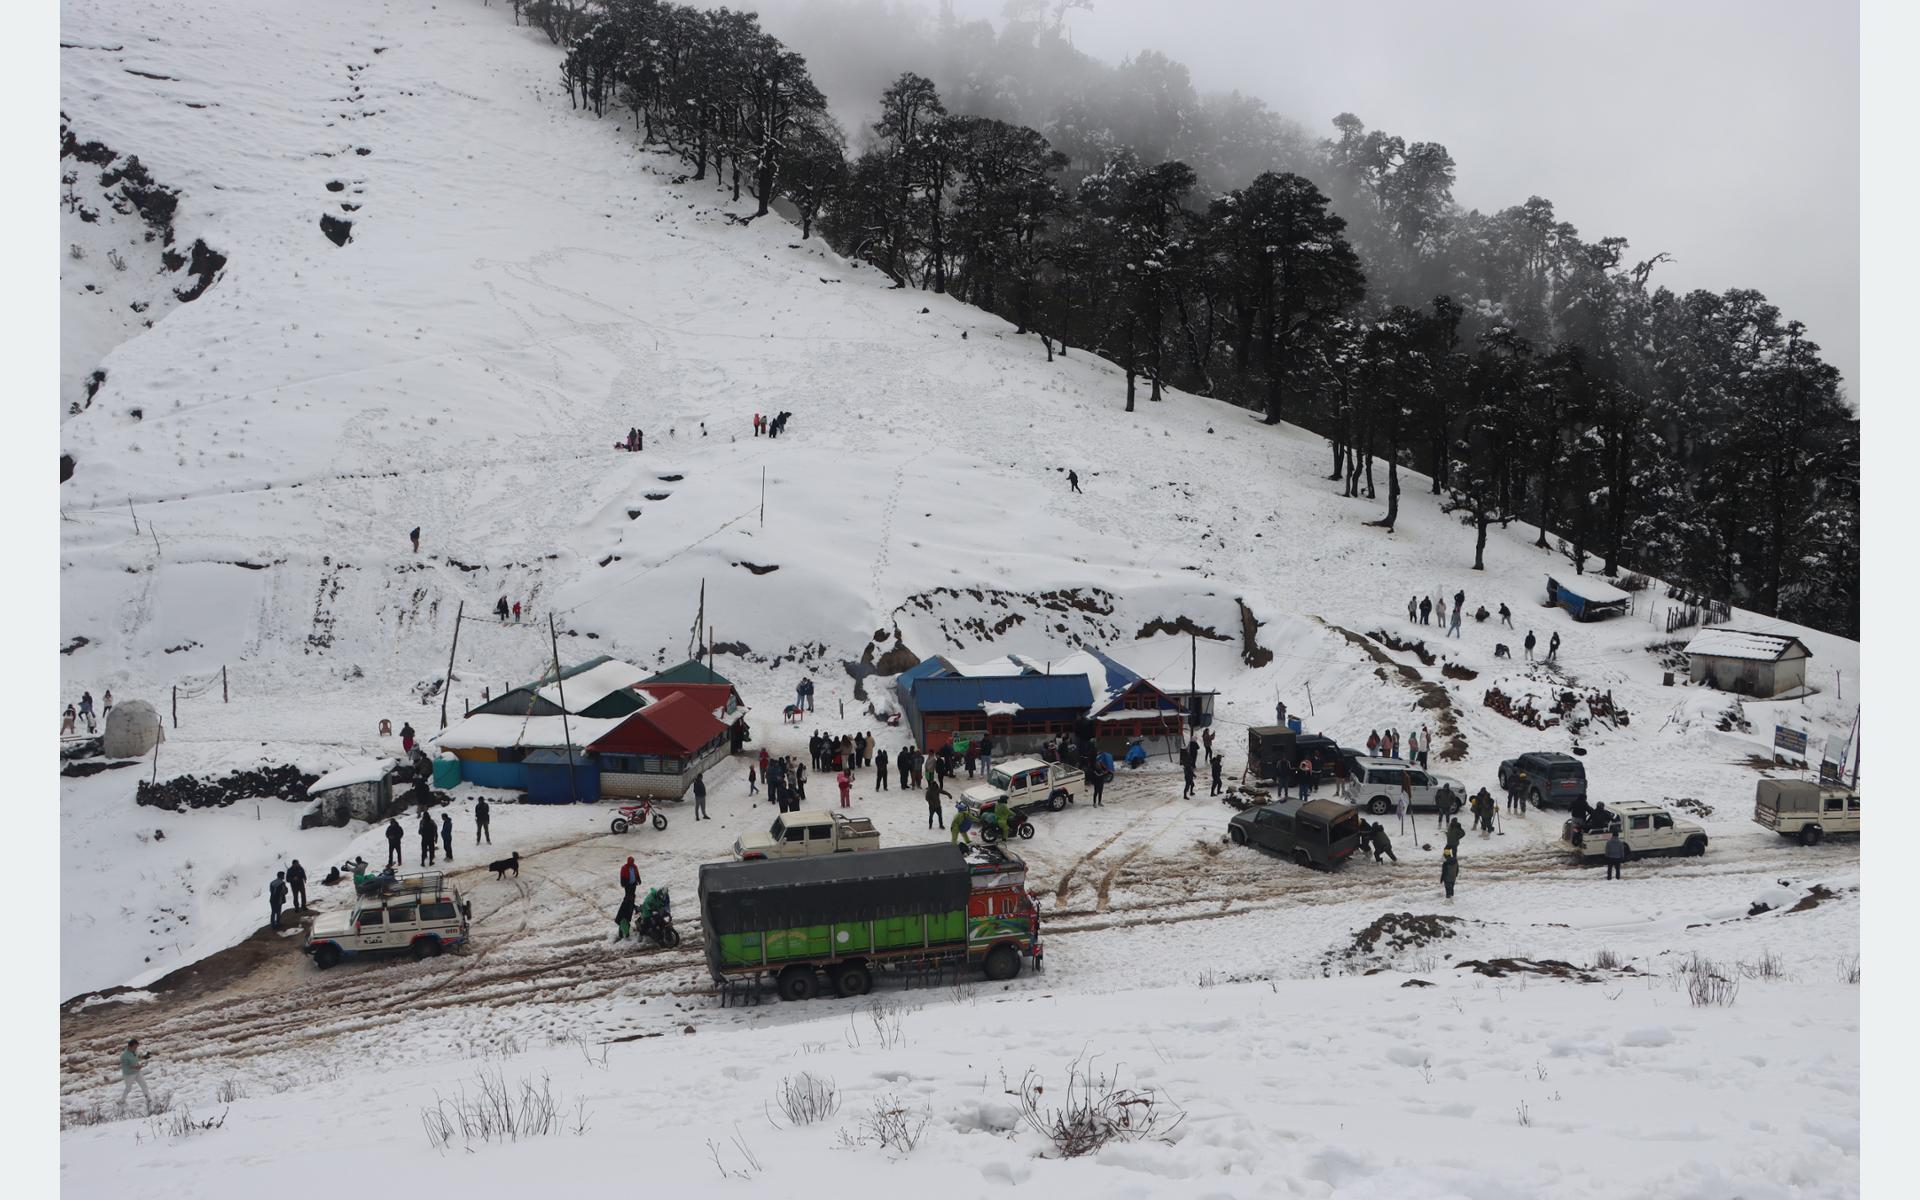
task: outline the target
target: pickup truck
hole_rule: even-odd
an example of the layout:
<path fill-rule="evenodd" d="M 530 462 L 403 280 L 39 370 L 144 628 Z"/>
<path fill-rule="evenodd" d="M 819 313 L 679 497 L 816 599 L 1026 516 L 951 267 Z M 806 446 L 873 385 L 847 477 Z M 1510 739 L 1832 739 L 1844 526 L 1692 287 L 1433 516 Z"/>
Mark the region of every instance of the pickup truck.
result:
<path fill-rule="evenodd" d="M 881 838 L 870 819 L 830 810 L 811 810 L 784 813 L 777 816 L 766 834 L 744 834 L 736 840 L 733 849 L 734 858 L 743 861 L 812 856 L 852 851 L 871 851 L 879 848 Z"/>
<path fill-rule="evenodd" d="M 1709 839 L 1703 827 L 1694 822 L 1676 817 L 1659 805 L 1641 801 L 1620 801 L 1608 810 L 1619 824 L 1629 860 L 1659 855 L 1674 856 L 1697 856 L 1705 853 Z M 1578 821 L 1570 819 L 1563 824 L 1562 844 L 1572 850 L 1577 861 L 1590 862 L 1603 860 L 1609 833 L 1607 829 L 1583 830 Z"/>
<path fill-rule="evenodd" d="M 350 955 L 408 954 L 420 960 L 465 943 L 469 934 L 470 905 L 441 872 L 428 872 L 370 881 L 351 909 L 326 912 L 314 918 L 302 949 L 322 971 L 334 966 Z"/>
<path fill-rule="evenodd" d="M 984 782 L 965 789 L 960 797 L 980 808 L 1004 799 L 1013 807 L 1023 809 L 1040 805 L 1057 812 L 1078 799 L 1086 783 L 1083 771 L 1062 763 L 1049 763 L 1035 757 L 1020 757 L 996 763 Z"/>
<path fill-rule="evenodd" d="M 1753 822 L 1784 836 L 1796 838 L 1803 845 L 1814 845 L 1824 838 L 1839 835 L 1859 836 L 1860 830 L 1860 799 L 1857 789 L 1819 784 L 1802 780 L 1764 779 L 1757 782 Z"/>

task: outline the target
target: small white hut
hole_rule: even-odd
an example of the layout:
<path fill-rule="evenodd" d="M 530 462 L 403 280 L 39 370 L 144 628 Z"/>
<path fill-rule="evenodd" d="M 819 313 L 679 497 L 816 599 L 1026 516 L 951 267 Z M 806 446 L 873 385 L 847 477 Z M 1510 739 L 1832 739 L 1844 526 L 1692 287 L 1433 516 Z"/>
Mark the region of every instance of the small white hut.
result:
<path fill-rule="evenodd" d="M 1798 694 L 1805 687 L 1806 667 L 1812 652 L 1796 637 L 1789 634 L 1746 631 L 1720 627 L 1703 630 L 1687 646 L 1690 680 L 1721 690 L 1762 699 L 1782 698 Z"/>

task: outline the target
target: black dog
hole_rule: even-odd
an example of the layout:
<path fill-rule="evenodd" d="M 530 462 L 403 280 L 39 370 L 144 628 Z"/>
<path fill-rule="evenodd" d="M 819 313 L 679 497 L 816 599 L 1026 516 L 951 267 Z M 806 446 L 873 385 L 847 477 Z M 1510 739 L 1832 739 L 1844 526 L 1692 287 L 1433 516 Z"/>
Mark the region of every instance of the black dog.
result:
<path fill-rule="evenodd" d="M 497 880 L 504 879 L 505 874 L 510 871 L 517 877 L 519 872 L 520 856 L 516 850 L 509 858 L 495 861 L 489 864 L 489 869 L 496 871 Z"/>
<path fill-rule="evenodd" d="M 1503 643 L 1496 643 L 1495 654 L 1496 658 L 1510 658 L 1510 651 L 1507 645 Z"/>

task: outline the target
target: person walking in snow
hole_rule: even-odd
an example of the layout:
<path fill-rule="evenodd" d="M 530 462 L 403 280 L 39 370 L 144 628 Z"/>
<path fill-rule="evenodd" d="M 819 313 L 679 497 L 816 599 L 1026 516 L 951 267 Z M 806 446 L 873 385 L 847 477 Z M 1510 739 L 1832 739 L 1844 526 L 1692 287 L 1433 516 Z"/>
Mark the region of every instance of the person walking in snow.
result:
<path fill-rule="evenodd" d="M 1303 756 L 1296 768 L 1296 774 L 1300 800 L 1304 803 L 1308 798 L 1314 786 L 1314 766 L 1310 758 Z"/>
<path fill-rule="evenodd" d="M 618 872 L 618 881 L 626 897 L 629 901 L 633 900 L 635 892 L 641 881 L 641 875 L 633 857 L 629 856 Z"/>
<path fill-rule="evenodd" d="M 420 527 L 414 527 L 409 534 L 413 551 L 416 555 L 419 551 L 420 545 L 421 530 Z"/>
<path fill-rule="evenodd" d="M 403 723 L 400 733 L 404 753 L 410 754 L 413 749 L 416 734 L 410 723 Z"/>
<path fill-rule="evenodd" d="M 1449 820 L 1445 830 L 1445 840 L 1448 853 L 1456 852 L 1461 841 L 1464 837 L 1465 831 L 1456 817 Z"/>
<path fill-rule="evenodd" d="M 1461 636 L 1461 624 L 1462 608 L 1457 602 L 1452 611 L 1446 636 L 1458 638 Z"/>
<path fill-rule="evenodd" d="M 1410 765 L 1417 762 L 1420 744 L 1418 734 L 1409 731 L 1406 744 L 1407 760 Z"/>
<path fill-rule="evenodd" d="M 402 846 L 404 838 L 404 831 L 396 819 L 391 817 L 386 832 L 386 839 L 389 847 L 388 866 L 404 865 Z"/>
<path fill-rule="evenodd" d="M 844 809 L 850 807 L 850 796 L 852 785 L 852 778 L 847 769 L 843 769 L 836 775 L 836 783 L 838 788 L 840 800 L 840 807 Z"/>
<path fill-rule="evenodd" d="M 925 798 L 928 809 L 928 829 L 937 829 L 943 821 L 943 816 L 940 798 L 944 796 L 951 798 L 950 794 L 940 787 L 937 780 L 929 778 L 925 790 Z"/>
<path fill-rule="evenodd" d="M 85 691 L 82 696 L 79 707 L 79 714 L 84 721 L 90 734 L 96 732 L 94 701 L 90 691 Z"/>
<path fill-rule="evenodd" d="M 61 735 L 74 735 L 77 716 L 75 707 L 71 704 L 66 707 L 62 717 Z"/>
<path fill-rule="evenodd" d="M 910 789 L 911 763 L 913 753 L 912 746 L 904 747 L 899 751 L 896 763 L 900 789 L 904 791 Z"/>
<path fill-rule="evenodd" d="M 1418 596 L 1410 596 L 1408 607 L 1409 619 L 1410 623 L 1418 623 Z"/>
<path fill-rule="evenodd" d="M 1182 798 L 1190 798 L 1194 793 L 1196 771 L 1194 762 L 1183 754 L 1182 763 L 1184 782 Z"/>
<path fill-rule="evenodd" d="M 875 790 L 889 790 L 889 773 L 888 752 L 883 747 L 875 751 L 873 758 L 875 769 Z"/>
<path fill-rule="evenodd" d="M 506 623 L 510 612 L 509 602 L 506 596 L 502 595 L 497 599 L 495 611 L 500 623 Z"/>
<path fill-rule="evenodd" d="M 1377 757 L 1379 753 L 1380 743 L 1380 737 L 1377 730 L 1371 730 L 1368 738 L 1366 744 L 1369 757 Z"/>
<path fill-rule="evenodd" d="M 430 814 L 423 811 L 418 828 L 421 841 L 421 850 L 420 861 L 423 866 L 433 865 L 437 856 L 438 831 Z"/>
<path fill-rule="evenodd" d="M 1523 642 L 1526 660 L 1533 661 L 1535 656 L 1534 653 L 1537 642 L 1534 632 L 1530 630 Z"/>
<path fill-rule="evenodd" d="M 631 889 L 623 893 L 623 898 L 615 913 L 616 930 L 615 941 L 628 940 L 631 936 L 631 926 L 636 907 L 635 894 Z"/>
<path fill-rule="evenodd" d="M 521 602 L 515 600 L 512 606 L 512 612 L 513 622 L 517 624 L 521 623 L 522 617 L 522 607 Z"/>
<path fill-rule="evenodd" d="M 281 929 L 280 915 L 285 902 L 288 889 L 285 877 L 285 872 L 281 870 L 269 884 L 270 927 L 275 930 Z"/>
<path fill-rule="evenodd" d="M 1457 609 L 1463 608 L 1465 595 L 1464 588 L 1456 591 L 1454 598 L 1454 607 Z"/>
<path fill-rule="evenodd" d="M 1423 597 L 1419 603 L 1420 618 L 1419 622 L 1422 626 L 1430 623 L 1430 616 L 1432 608 L 1432 603 L 1430 599 Z"/>
<path fill-rule="evenodd" d="M 993 752 L 993 744 L 990 736 L 983 736 L 980 740 L 981 770 L 983 774 L 991 774 Z"/>
<path fill-rule="evenodd" d="M 128 1041 L 120 1057 L 120 1072 L 124 1084 L 118 1103 L 119 1107 L 123 1112 L 131 1089 L 137 1086 L 145 1099 L 149 1116 L 153 1109 L 153 1099 L 146 1083 L 144 1074 L 146 1061 L 152 1056 L 139 1053 L 140 1043 L 138 1037 Z"/>
<path fill-rule="evenodd" d="M 964 757 L 964 765 L 969 780 L 974 779 L 978 765 L 979 754 L 976 742 L 969 741 Z"/>
<path fill-rule="evenodd" d="M 1457 857 L 1454 849 L 1450 847 L 1443 852 L 1443 858 L 1441 866 L 1441 877 L 1446 897 L 1450 902 L 1454 897 L 1454 892 L 1459 870 Z"/>
<path fill-rule="evenodd" d="M 1561 643 L 1561 638 L 1557 631 L 1552 634 L 1549 644 L 1546 661 L 1550 662 L 1554 662 Z"/>
<path fill-rule="evenodd" d="M 1612 880 L 1621 878 L 1621 871 L 1627 856 L 1627 848 L 1620 836 L 1620 829 L 1616 826 L 1611 829 L 1604 849 L 1607 873 L 1606 878 Z"/>
<path fill-rule="evenodd" d="M 1391 841 L 1383 826 L 1376 822 L 1371 825 L 1374 860 L 1378 864 L 1383 856 L 1397 864 L 1397 857 L 1393 850 Z"/>
<path fill-rule="evenodd" d="M 483 835 L 487 844 L 491 845 L 490 826 L 490 807 L 487 801 L 483 798 L 476 802 L 474 814 L 476 833 L 476 845 L 480 844 Z"/>
<path fill-rule="evenodd" d="M 454 830 L 450 814 L 443 812 L 440 823 L 440 832 L 443 852 L 446 859 L 451 863 L 454 858 L 453 848 L 454 836 Z"/>
<path fill-rule="evenodd" d="M 304 911 L 308 905 L 306 886 L 307 873 L 296 858 L 291 863 L 285 874 L 289 888 L 292 907 L 297 911 Z"/>
<path fill-rule="evenodd" d="M 1210 796 L 1220 796 L 1223 791 L 1223 773 L 1224 755 L 1212 755 L 1210 758 L 1211 778 Z M 1098 786 L 1096 782 L 1096 790 Z"/>
<path fill-rule="evenodd" d="M 1419 761 L 1420 765 L 1424 770 L 1429 767 L 1429 757 L 1432 747 L 1432 737 L 1429 727 L 1423 723 L 1421 730 L 1421 735 Z"/>
<path fill-rule="evenodd" d="M 1502 623 L 1506 628 L 1512 629 L 1513 627 L 1511 616 L 1511 612 L 1506 603 L 1502 602 L 1499 606 L 1498 612 Z"/>
<path fill-rule="evenodd" d="M 694 817 L 695 821 L 711 819 L 706 811 L 707 788 L 704 782 L 704 772 L 697 772 L 692 785 L 692 789 L 694 800 Z"/>
<path fill-rule="evenodd" d="M 102 699 L 101 718 L 103 722 L 110 714 L 114 705 L 113 697 L 110 688 L 104 692 Z"/>
<path fill-rule="evenodd" d="M 1069 469 L 1068 476 L 1068 481 L 1072 492 L 1077 494 L 1081 493 L 1078 477 L 1075 471 Z"/>

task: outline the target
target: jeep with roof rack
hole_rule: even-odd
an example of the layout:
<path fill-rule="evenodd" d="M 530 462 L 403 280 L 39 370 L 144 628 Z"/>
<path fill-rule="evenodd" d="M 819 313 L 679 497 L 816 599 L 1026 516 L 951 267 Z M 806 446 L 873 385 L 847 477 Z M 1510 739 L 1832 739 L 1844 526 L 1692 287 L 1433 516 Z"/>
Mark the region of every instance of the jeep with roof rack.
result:
<path fill-rule="evenodd" d="M 434 871 L 370 879 L 356 896 L 353 908 L 322 913 L 313 920 L 302 949 L 322 971 L 331 968 L 350 955 L 410 954 L 417 960 L 435 956 L 468 940 L 471 906 L 442 872 Z"/>

